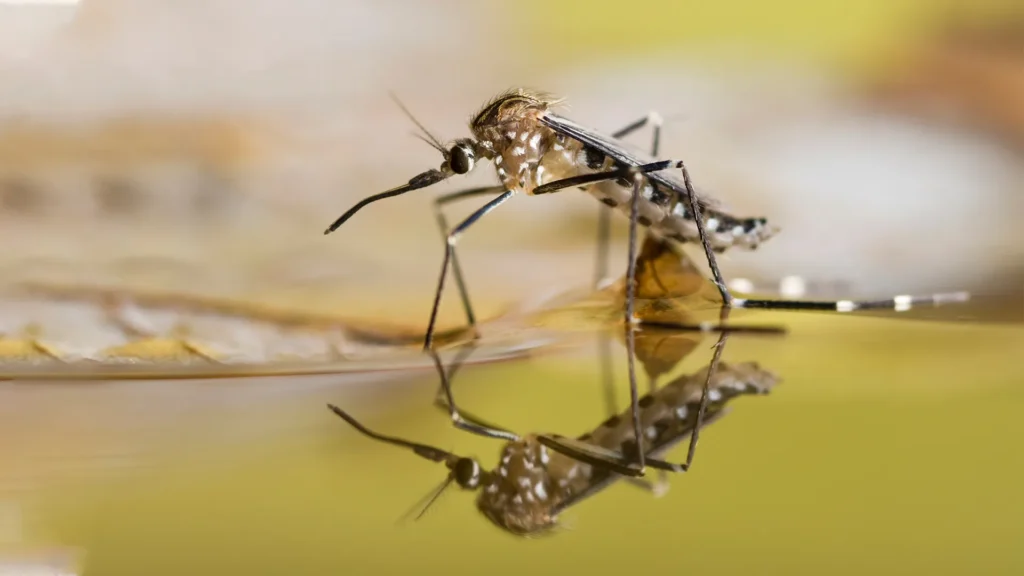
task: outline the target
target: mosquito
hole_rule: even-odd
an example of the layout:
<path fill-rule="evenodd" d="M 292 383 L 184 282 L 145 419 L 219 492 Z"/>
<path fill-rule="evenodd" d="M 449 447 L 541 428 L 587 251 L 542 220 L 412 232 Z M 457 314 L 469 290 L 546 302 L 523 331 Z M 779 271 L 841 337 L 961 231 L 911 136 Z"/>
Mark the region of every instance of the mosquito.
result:
<path fill-rule="evenodd" d="M 435 200 L 435 215 L 445 239 L 445 252 L 424 341 L 424 350 L 432 348 L 437 317 L 450 267 L 454 277 L 468 324 L 477 336 L 476 320 L 456 253 L 457 242 L 469 228 L 516 195 L 541 195 L 580 187 L 606 205 L 623 211 L 630 217 L 624 317 L 627 327 L 634 323 L 635 284 L 638 226 L 682 244 L 700 242 L 721 300 L 722 312 L 730 308 L 752 308 L 846 312 L 882 308 L 903 311 L 914 306 L 966 301 L 967 293 L 920 296 L 903 295 L 884 300 L 864 301 L 843 300 L 831 301 L 762 300 L 733 297 L 718 267 L 715 255 L 736 247 L 753 250 L 779 232 L 766 218 L 738 216 L 695 190 L 683 160 L 657 159 L 662 118 L 654 112 L 607 136 L 551 111 L 564 100 L 547 93 L 518 87 L 502 93 L 482 107 L 468 122 L 472 137 L 457 139 L 446 145 L 430 133 L 396 98 L 396 103 L 422 133 L 417 135 L 442 155 L 442 165 L 413 177 L 405 184 L 361 200 L 332 223 L 323 233 L 332 233 L 364 207 L 376 201 L 405 194 L 472 171 L 481 159 L 493 162 L 500 184 L 463 190 L 443 195 Z M 454 227 L 449 229 L 442 209 L 452 202 L 480 196 L 495 196 Z M 641 437 L 636 379 L 632 359 L 632 330 L 627 328 L 634 427 L 638 445 Z M 620 139 L 650 124 L 654 132 L 650 155 Z M 637 456 L 641 471 L 645 463 L 642 449 Z"/>
<path fill-rule="evenodd" d="M 505 441 L 498 467 L 487 472 L 475 458 L 461 456 L 432 446 L 381 434 L 369 429 L 339 407 L 327 404 L 332 411 L 361 433 L 380 442 L 410 449 L 419 456 L 446 465 L 448 475 L 438 488 L 429 494 L 417 517 L 421 517 L 440 495 L 453 483 L 466 490 L 479 491 L 475 506 L 485 517 L 499 528 L 515 535 L 528 537 L 551 533 L 558 526 L 560 513 L 623 479 L 660 497 L 668 490 L 668 480 L 663 475 L 654 483 L 638 478 L 641 474 L 635 462 L 638 449 L 629 424 L 629 412 L 613 415 L 591 431 L 574 438 L 542 433 L 521 436 L 456 410 L 451 389 L 451 380 L 465 356 L 454 361 L 451 373 L 447 375 L 436 351 L 430 351 L 441 378 L 445 399 L 437 405 L 448 410 L 473 433 Z M 691 468 L 700 430 L 729 413 L 727 403 L 740 396 L 768 394 L 779 381 L 778 377 L 755 362 L 731 363 L 721 362 L 713 369 L 711 364 L 695 374 L 681 376 L 640 399 L 641 415 L 644 426 L 643 447 L 649 455 L 647 465 L 660 471 L 685 472 Z M 690 441 L 685 463 L 674 463 L 656 458 L 689 437 Z"/>

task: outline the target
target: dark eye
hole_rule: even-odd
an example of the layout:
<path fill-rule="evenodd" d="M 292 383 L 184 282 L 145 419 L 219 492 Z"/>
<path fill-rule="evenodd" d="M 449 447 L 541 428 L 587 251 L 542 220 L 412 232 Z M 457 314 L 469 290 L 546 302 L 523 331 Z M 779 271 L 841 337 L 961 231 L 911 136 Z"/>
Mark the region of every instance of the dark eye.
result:
<path fill-rule="evenodd" d="M 453 469 L 455 479 L 458 484 L 464 488 L 475 488 L 479 482 L 480 478 L 480 473 L 478 464 L 473 460 L 469 458 L 460 458 Z"/>
<path fill-rule="evenodd" d="M 474 162 L 472 151 L 463 145 L 457 145 L 452 147 L 450 154 L 449 165 L 453 172 L 457 174 L 464 174 L 470 171 Z"/>

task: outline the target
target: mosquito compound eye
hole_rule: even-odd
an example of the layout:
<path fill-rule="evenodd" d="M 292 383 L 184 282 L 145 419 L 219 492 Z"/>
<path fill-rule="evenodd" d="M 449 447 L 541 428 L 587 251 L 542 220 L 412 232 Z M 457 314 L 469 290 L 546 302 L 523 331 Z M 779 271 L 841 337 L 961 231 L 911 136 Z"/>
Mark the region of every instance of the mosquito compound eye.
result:
<path fill-rule="evenodd" d="M 476 488 L 479 483 L 480 477 L 480 469 L 478 463 L 474 460 L 470 458 L 461 458 L 455 465 L 453 472 L 456 481 L 461 487 L 471 489 Z"/>
<path fill-rule="evenodd" d="M 453 172 L 457 174 L 464 174 L 470 171 L 473 167 L 474 161 L 473 151 L 467 146 L 463 144 L 459 144 L 452 147 L 450 152 L 449 165 Z"/>

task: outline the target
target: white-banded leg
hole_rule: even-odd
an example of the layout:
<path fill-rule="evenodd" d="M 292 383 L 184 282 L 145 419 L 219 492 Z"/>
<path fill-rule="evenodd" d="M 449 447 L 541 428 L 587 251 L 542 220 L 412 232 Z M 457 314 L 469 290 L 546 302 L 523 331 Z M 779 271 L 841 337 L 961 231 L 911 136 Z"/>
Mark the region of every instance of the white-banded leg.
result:
<path fill-rule="evenodd" d="M 434 202 L 435 217 L 442 234 L 442 238 L 447 239 L 449 232 L 447 221 L 443 209 L 445 205 L 464 199 L 484 195 L 494 195 L 503 192 L 504 188 L 500 186 L 488 186 L 469 189 L 440 196 Z M 469 327 L 474 331 L 474 338 L 479 338 L 479 333 L 476 326 L 476 320 L 460 264 L 453 247 L 451 263 L 453 276 L 458 289 Z"/>
<path fill-rule="evenodd" d="M 431 314 L 424 342 L 424 350 L 432 350 L 436 321 L 449 267 L 454 254 L 456 244 L 462 234 L 482 217 L 496 208 L 509 199 L 514 195 L 514 191 L 507 190 L 474 212 L 446 235 L 445 242 L 445 253 Z"/>
<path fill-rule="evenodd" d="M 704 222 L 689 173 L 684 163 L 680 161 L 678 166 L 682 173 L 687 194 L 687 198 L 713 278 L 723 300 L 723 307 L 786 310 L 807 310 L 845 312 L 870 309 L 891 309 L 897 311 L 904 311 L 916 306 L 928 305 L 935 306 L 950 303 L 966 302 L 970 297 L 966 292 L 945 293 L 918 296 L 903 295 L 881 300 L 846 300 L 824 301 L 774 300 L 739 299 L 732 296 L 719 270 L 715 254 L 710 244 Z"/>
<path fill-rule="evenodd" d="M 875 300 L 802 301 L 798 300 L 762 300 L 733 298 L 732 308 L 759 309 L 790 310 L 845 312 L 853 312 L 861 310 L 893 310 L 897 312 L 907 311 L 915 307 L 930 306 L 936 306 L 954 303 L 962 303 L 970 300 L 969 292 L 953 292 L 928 295 L 900 295 L 885 299 Z"/>

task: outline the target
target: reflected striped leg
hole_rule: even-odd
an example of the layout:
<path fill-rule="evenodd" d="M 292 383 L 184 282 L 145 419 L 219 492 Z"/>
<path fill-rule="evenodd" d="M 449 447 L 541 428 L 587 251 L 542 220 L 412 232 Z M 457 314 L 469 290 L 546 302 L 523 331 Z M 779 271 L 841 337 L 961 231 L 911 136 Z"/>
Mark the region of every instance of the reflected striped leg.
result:
<path fill-rule="evenodd" d="M 475 349 L 475 343 L 471 341 L 463 345 L 453 360 L 450 369 L 446 371 L 442 361 L 437 351 L 433 349 L 427 350 L 434 362 L 435 367 L 441 380 L 441 384 L 435 396 L 434 405 L 448 413 L 453 425 L 457 428 L 468 432 L 490 438 L 513 440 L 519 438 L 516 434 L 503 428 L 492 424 L 471 414 L 459 410 L 455 403 L 451 387 L 451 382 L 468 357 Z"/>

